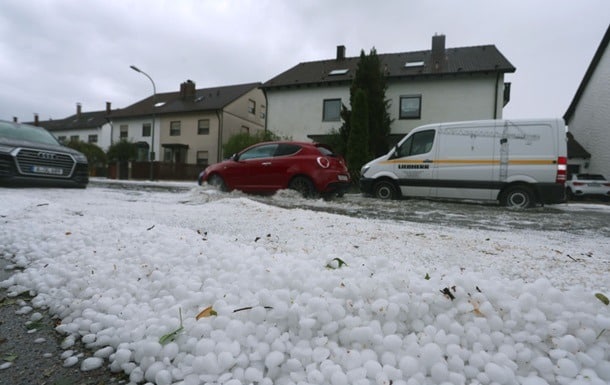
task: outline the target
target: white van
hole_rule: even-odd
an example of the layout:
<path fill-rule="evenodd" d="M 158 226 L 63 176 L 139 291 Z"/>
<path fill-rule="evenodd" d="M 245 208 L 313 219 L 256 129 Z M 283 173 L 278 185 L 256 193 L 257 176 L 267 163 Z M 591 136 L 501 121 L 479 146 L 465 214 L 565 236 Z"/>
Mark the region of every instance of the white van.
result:
<path fill-rule="evenodd" d="M 361 171 L 360 187 L 363 193 L 382 199 L 392 199 L 401 197 L 416 197 L 497 201 L 504 206 L 519 208 L 531 207 L 537 203 L 559 203 L 564 201 L 567 166 L 567 147 L 566 126 L 562 119 L 541 120 L 489 120 L 432 124 L 415 128 L 400 141 L 389 153 L 366 164 Z"/>

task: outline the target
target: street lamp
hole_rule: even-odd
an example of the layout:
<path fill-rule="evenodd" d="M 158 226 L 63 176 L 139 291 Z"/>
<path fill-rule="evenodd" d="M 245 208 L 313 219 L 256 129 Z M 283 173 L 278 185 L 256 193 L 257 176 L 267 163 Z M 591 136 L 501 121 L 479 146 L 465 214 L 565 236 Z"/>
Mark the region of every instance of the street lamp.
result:
<path fill-rule="evenodd" d="M 153 88 L 153 99 L 152 116 L 151 139 L 151 146 L 149 154 L 150 170 L 150 180 L 153 181 L 153 162 L 155 158 L 154 147 L 154 142 L 155 120 L 156 93 L 156 87 L 154 82 L 152 78 L 145 72 L 133 65 L 131 65 L 130 68 L 135 71 L 140 73 L 147 77 L 151 81 Z"/>

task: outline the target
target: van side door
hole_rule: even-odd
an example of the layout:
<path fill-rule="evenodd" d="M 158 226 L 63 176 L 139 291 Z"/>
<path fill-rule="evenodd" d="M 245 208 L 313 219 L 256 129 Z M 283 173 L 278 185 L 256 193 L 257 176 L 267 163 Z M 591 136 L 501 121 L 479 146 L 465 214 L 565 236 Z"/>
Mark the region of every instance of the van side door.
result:
<path fill-rule="evenodd" d="M 436 129 L 429 129 L 417 132 L 410 135 L 396 147 L 395 152 L 389 160 L 391 163 L 403 196 L 410 196 L 429 197 L 431 193 L 431 187 L 433 184 L 432 176 L 435 148 L 434 144 L 436 133 Z"/>

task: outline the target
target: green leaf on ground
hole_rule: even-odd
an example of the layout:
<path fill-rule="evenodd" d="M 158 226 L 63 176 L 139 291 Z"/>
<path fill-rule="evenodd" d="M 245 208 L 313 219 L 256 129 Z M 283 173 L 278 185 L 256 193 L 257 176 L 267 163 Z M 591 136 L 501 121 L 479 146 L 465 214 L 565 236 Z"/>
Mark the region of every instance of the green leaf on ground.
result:
<path fill-rule="evenodd" d="M 601 293 L 596 293 L 595 296 L 597 298 L 603 303 L 606 305 L 608 305 L 610 304 L 610 300 L 603 294 Z"/>

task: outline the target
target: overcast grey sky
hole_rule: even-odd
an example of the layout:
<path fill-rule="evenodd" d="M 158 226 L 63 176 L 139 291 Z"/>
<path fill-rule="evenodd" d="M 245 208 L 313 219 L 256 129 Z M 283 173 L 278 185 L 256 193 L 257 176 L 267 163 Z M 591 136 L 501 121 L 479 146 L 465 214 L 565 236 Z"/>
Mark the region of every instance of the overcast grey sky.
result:
<path fill-rule="evenodd" d="M 373 1 L 323 0 L 242 0 L 238 1 L 200 0 L 1 0 L 0 5 L 0 119 L 30 121 L 37 112 L 41 120 L 63 118 L 75 113 L 77 101 L 82 104 L 83 111 L 104 110 L 106 100 L 115 108 L 125 107 L 153 93 L 150 80 L 128 68 L 134 64 L 154 78 L 158 92 L 178 91 L 181 82 L 191 78 L 199 88 L 265 81 L 301 62 L 335 58 L 336 45 L 345 45 L 349 56 L 357 56 L 363 48 L 367 53 L 374 46 L 378 53 L 404 52 L 430 49 L 432 35 L 445 34 L 448 48 L 494 44 L 518 70 L 504 79 L 512 84 L 511 102 L 503 109 L 506 118 L 559 117 L 564 114 L 610 22 L 610 0 L 519 0 L 505 1 L 483 0 L 384 0 Z"/>

